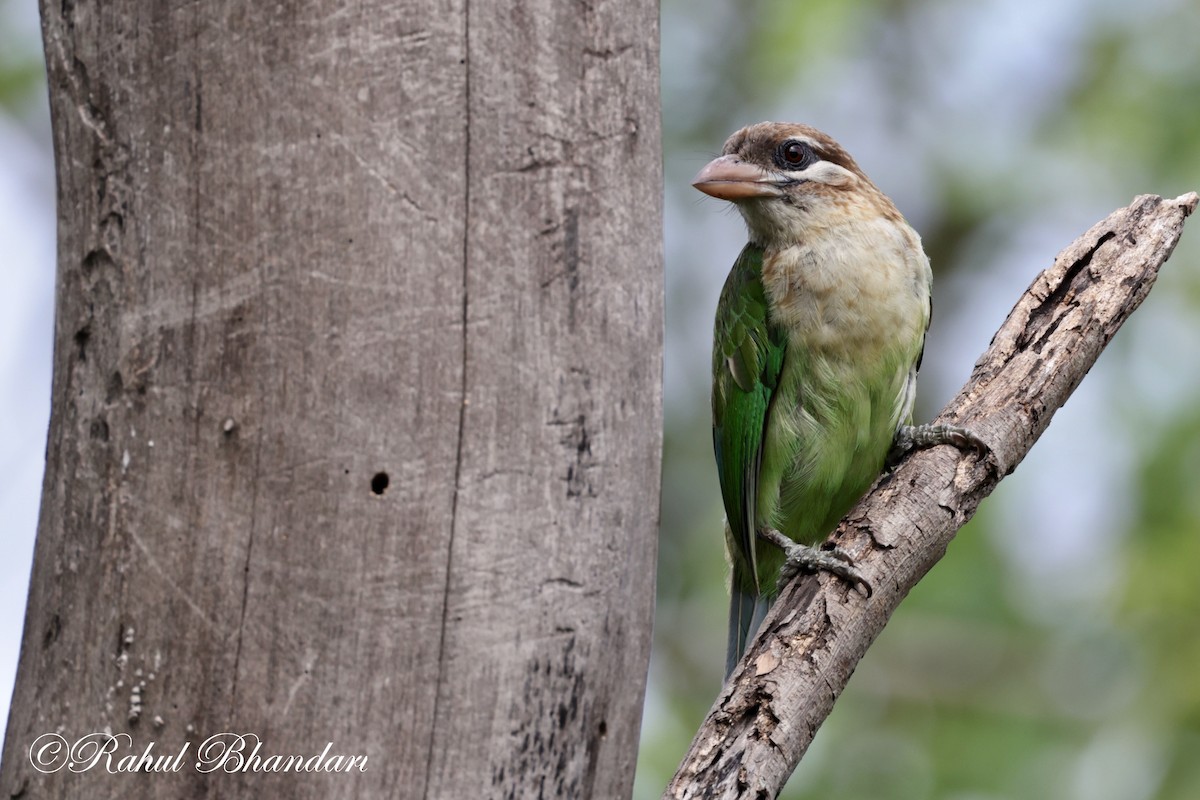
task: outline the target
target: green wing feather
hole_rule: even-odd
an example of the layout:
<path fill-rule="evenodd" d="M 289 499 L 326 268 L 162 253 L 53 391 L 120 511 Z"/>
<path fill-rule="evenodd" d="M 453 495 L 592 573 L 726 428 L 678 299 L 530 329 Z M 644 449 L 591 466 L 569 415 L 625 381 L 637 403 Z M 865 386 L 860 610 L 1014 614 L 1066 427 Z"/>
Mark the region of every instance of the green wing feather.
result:
<path fill-rule="evenodd" d="M 766 424 L 784 360 L 786 338 L 782 330 L 771 324 L 762 276 L 762 250 L 748 244 L 739 256 L 725 283 L 717 308 L 714 337 L 712 398 L 713 412 L 713 435 L 719 479 L 729 527 L 729 546 L 734 568 L 734 591 L 759 595 L 755 553 L 757 482 Z"/>

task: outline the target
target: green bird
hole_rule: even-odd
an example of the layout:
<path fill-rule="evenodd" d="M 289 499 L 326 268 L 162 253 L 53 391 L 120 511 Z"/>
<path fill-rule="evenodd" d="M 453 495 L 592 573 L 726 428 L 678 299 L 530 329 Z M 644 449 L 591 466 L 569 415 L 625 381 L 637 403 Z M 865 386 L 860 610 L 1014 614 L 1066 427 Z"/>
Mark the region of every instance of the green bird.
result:
<path fill-rule="evenodd" d="M 871 589 L 843 552 L 816 549 L 882 471 L 889 454 L 942 443 L 976 447 L 979 441 L 962 429 L 946 426 L 910 426 L 916 380 L 931 312 L 931 269 L 917 233 L 842 147 L 825 134 L 807 125 L 765 122 L 740 129 L 725 142 L 722 155 L 703 167 L 692 185 L 708 195 L 733 202 L 748 226 L 749 238 L 727 277 L 717 308 L 714 331 L 712 398 L 714 448 L 726 517 L 726 543 L 733 571 L 726 674 L 731 673 L 778 592 L 778 584 L 800 571 L 825 570 Z"/>

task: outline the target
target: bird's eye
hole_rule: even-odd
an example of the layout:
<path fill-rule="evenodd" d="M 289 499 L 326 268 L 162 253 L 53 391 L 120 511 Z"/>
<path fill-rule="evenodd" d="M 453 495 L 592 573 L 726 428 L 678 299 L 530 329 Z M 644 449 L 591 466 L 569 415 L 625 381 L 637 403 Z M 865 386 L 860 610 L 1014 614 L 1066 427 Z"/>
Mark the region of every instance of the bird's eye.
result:
<path fill-rule="evenodd" d="M 790 140 L 783 143 L 777 151 L 777 160 L 781 168 L 793 170 L 806 167 L 817 159 L 810 146 L 803 142 L 795 140 Z"/>

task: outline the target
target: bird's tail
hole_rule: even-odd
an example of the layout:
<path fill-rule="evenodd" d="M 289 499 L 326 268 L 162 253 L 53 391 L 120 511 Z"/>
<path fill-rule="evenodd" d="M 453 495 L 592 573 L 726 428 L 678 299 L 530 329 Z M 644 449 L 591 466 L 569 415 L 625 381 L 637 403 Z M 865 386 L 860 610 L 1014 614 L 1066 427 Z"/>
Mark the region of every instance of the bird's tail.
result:
<path fill-rule="evenodd" d="M 769 598 L 752 590 L 748 591 L 739 589 L 736 582 L 731 591 L 731 596 L 725 677 L 728 678 L 740 660 L 749 641 L 753 638 L 771 605 Z"/>

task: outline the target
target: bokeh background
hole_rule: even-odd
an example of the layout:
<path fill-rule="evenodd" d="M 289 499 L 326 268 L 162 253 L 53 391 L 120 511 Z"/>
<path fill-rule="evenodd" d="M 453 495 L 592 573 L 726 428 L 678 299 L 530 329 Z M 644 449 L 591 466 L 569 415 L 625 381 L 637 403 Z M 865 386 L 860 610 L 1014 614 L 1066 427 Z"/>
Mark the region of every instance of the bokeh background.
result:
<path fill-rule="evenodd" d="M 1200 4 L 1197 0 L 981 0 L 662 0 L 662 59 L 667 265 L 666 442 L 656 630 L 636 789 L 638 799 L 658 797 L 720 687 L 726 605 L 720 502 L 710 450 L 708 392 L 711 321 L 720 285 L 745 237 L 739 217 L 690 188 L 690 179 L 736 127 L 765 118 L 809 122 L 838 138 L 921 232 L 935 270 L 935 312 L 922 374 L 917 417 L 927 420 L 956 392 L 1016 298 L 1057 252 L 1096 221 L 1142 192 L 1173 196 L 1200 188 Z M 907 599 L 862 664 L 783 795 L 787 798 L 990 800 L 1194 800 L 1200 793 L 1200 231 L 1189 229 L 1148 301 L 1118 336 L 1024 463 L 983 506 L 941 562 Z M 54 236 L 53 169 L 34 0 L 0 0 L 0 632 L 0 724 L 7 717 L 36 521 L 49 398 Z"/>
<path fill-rule="evenodd" d="M 935 272 L 934 313 L 919 389 L 918 420 L 928 420 L 957 391 L 1020 293 L 1080 232 L 1142 192 L 1172 197 L 1200 188 L 1200 8 L 1196 1 L 870 0 L 851 4 L 834 0 L 663 0 L 662 11 L 667 280 L 666 443 L 656 628 L 636 797 L 657 799 L 718 691 L 726 609 L 719 495 L 710 449 L 708 390 L 712 314 L 723 278 L 745 238 L 739 217 L 691 188 L 690 179 L 735 128 L 767 118 L 809 122 L 843 143 L 921 233 Z M 990 800 L 1181 800 L 1200 797 L 1200 262 L 1200 230 L 1188 230 L 1148 301 L 1118 336 L 1027 458 L 960 533 L 946 556 L 906 600 L 862 663 L 783 795 L 787 798 Z"/>

